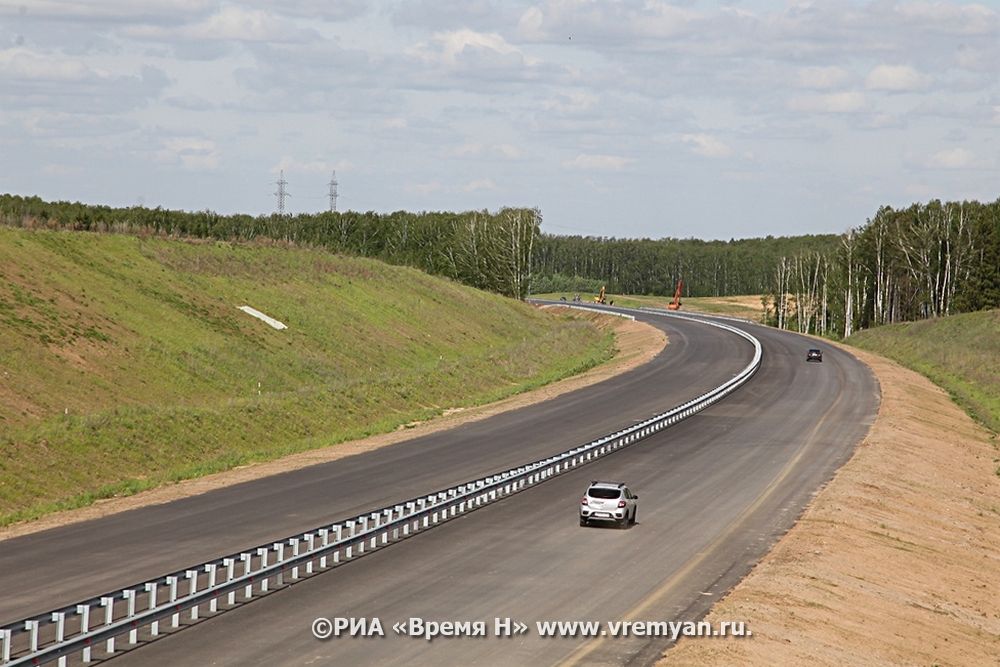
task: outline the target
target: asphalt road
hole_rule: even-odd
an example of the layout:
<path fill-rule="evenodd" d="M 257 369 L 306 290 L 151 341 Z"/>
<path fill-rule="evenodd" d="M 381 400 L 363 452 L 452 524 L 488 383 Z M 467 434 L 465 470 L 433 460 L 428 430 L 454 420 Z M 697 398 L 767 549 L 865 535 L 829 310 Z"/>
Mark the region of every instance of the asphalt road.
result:
<path fill-rule="evenodd" d="M 487 664 L 643 664 L 655 659 L 666 643 L 663 639 L 538 638 L 533 626 L 537 620 L 694 620 L 736 582 L 795 520 L 814 491 L 846 460 L 876 414 L 878 389 L 867 368 L 846 353 L 827 347 L 824 364 L 805 363 L 806 339 L 761 327 L 749 327 L 764 345 L 763 367 L 745 387 L 695 417 L 612 456 L 364 558 L 191 627 L 117 658 L 114 664 Z M 649 316 L 671 338 L 667 349 L 648 365 L 605 383 L 523 410 L 367 454 L 161 506 L 13 540 L 0 544 L 0 617 L 9 620 L 254 544 L 291 534 L 336 518 L 564 449 L 675 405 L 730 377 L 750 359 L 750 345 L 734 335 L 693 323 Z M 578 527 L 576 512 L 579 497 L 591 478 L 625 479 L 640 496 L 639 524 L 627 531 Z M 412 617 L 430 620 L 487 621 L 491 635 L 493 617 L 508 617 L 531 625 L 530 633 L 513 638 L 414 639 L 392 635 L 391 624 Z M 379 617 L 389 636 L 383 639 L 342 639 L 320 642 L 311 636 L 310 623 L 318 616 Z"/>

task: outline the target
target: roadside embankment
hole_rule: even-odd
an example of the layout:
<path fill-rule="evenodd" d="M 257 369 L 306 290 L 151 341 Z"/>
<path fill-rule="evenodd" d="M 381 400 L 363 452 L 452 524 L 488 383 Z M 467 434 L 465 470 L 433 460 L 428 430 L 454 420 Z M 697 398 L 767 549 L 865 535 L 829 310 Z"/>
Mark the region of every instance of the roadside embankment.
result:
<path fill-rule="evenodd" d="M 449 410 L 485 404 L 577 374 L 607 361 L 613 355 L 614 336 L 577 317 L 542 312 L 526 304 L 400 266 L 285 245 L 197 242 L 78 232 L 0 230 L 0 526 L 180 481 L 387 432 L 438 416 Z M 246 305 L 288 326 L 279 330 L 239 309 Z"/>
<path fill-rule="evenodd" d="M 976 423 L 927 378 L 880 356 L 852 349 L 878 375 L 883 397 L 876 423 L 853 457 L 816 497 L 795 526 L 731 593 L 714 606 L 706 620 L 745 621 L 753 637 L 738 639 L 684 639 L 666 653 L 660 665 L 1000 665 L 1000 606 L 997 602 L 1000 579 L 1000 477 L 996 473 L 998 454 L 996 437 Z"/>
<path fill-rule="evenodd" d="M 34 521 L 17 523 L 0 529 L 0 540 L 100 517 L 144 506 L 160 504 L 252 480 L 320 463 L 325 463 L 486 418 L 499 413 L 536 403 L 594 384 L 644 364 L 664 349 L 667 340 L 664 332 L 647 324 L 597 314 L 574 311 L 567 314 L 560 309 L 559 313 L 596 328 L 599 333 L 614 335 L 614 356 L 608 361 L 582 372 L 544 386 L 483 405 L 452 408 L 435 417 L 406 423 L 389 432 L 296 453 L 273 460 L 244 465 L 228 470 L 151 488 L 132 495 L 106 498 L 84 507 L 50 513 Z"/>

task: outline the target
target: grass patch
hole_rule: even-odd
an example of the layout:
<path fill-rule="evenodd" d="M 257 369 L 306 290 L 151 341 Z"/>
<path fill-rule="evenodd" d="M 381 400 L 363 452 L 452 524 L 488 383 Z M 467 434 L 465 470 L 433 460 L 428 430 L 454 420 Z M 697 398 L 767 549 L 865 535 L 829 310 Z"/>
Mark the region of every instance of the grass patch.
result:
<path fill-rule="evenodd" d="M 975 419 L 995 433 L 1000 432 L 1000 310 L 992 310 L 908 323 L 889 325 L 858 332 L 847 339 L 847 343 L 887 356 L 924 375 L 947 391 L 956 402 Z"/>
<path fill-rule="evenodd" d="M 251 463 L 391 430 L 453 408 L 478 405 L 578 373 L 613 356 L 613 337 L 582 320 L 552 313 L 406 268 L 312 250 L 0 228 L 0 521 L 1 525 Z M 278 332 L 237 309 L 248 304 L 289 325 Z"/>

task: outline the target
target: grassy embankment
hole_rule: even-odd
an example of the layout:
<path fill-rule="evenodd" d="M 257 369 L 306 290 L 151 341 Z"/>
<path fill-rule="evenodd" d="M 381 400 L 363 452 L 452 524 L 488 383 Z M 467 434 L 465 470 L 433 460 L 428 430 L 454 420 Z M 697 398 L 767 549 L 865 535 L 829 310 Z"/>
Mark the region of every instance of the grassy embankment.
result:
<path fill-rule="evenodd" d="M 958 315 L 916 322 L 884 326 L 859 332 L 846 339 L 847 343 L 884 355 L 926 376 L 949 393 L 953 399 L 975 419 L 995 433 L 1000 433 L 1000 309 Z"/>
<path fill-rule="evenodd" d="M 481 404 L 571 375 L 604 361 L 613 354 L 613 337 L 584 322 L 432 277 L 415 270 L 311 250 L 59 232 L 0 230 L 0 525 L 258 461 L 391 430 L 454 407 Z M 289 325 L 280 332 L 236 309 L 248 304 Z"/>
<path fill-rule="evenodd" d="M 760 321 L 762 314 L 761 296 L 757 295 L 742 295 L 738 296 L 702 297 L 686 297 L 682 299 L 682 310 L 722 315 Z M 605 296 L 609 302 L 614 300 L 614 305 L 629 308 L 653 307 L 664 308 L 672 301 L 672 297 L 609 294 Z M 533 298 L 559 300 L 562 296 L 572 300 L 573 294 L 561 293 L 531 295 Z M 593 302 L 593 294 L 580 294 L 583 301 L 580 305 L 586 305 Z"/>

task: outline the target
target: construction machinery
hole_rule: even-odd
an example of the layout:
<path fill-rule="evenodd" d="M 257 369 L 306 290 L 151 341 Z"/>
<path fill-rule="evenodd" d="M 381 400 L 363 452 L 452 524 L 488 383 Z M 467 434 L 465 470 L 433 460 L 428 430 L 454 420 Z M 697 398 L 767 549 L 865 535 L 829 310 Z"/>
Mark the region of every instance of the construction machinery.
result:
<path fill-rule="evenodd" d="M 672 302 L 667 305 L 667 309 L 672 310 L 679 310 L 681 305 L 681 296 L 683 284 L 683 280 L 678 280 Z"/>
<path fill-rule="evenodd" d="M 606 297 L 605 286 L 602 286 L 598 295 L 594 297 L 594 303 L 602 304 L 606 304 Z"/>

